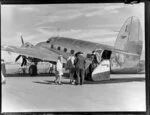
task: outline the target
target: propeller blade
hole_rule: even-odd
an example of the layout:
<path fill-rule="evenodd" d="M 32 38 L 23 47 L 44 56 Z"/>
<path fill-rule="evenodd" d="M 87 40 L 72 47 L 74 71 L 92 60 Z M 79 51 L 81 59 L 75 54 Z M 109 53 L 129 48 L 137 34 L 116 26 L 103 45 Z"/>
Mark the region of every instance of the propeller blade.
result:
<path fill-rule="evenodd" d="M 25 58 L 25 61 L 24 65 L 27 65 L 27 60 Z"/>
<path fill-rule="evenodd" d="M 21 68 L 24 64 L 24 61 L 22 61 L 21 66 Z"/>
<path fill-rule="evenodd" d="M 22 36 L 21 34 L 21 39 L 22 45 L 24 45 L 24 41 Z"/>
<path fill-rule="evenodd" d="M 21 64 L 21 67 L 24 65 L 25 61 L 24 57 Z"/>
<path fill-rule="evenodd" d="M 23 55 L 19 55 L 16 59 L 15 62 L 19 60 L 18 59 Z"/>
<path fill-rule="evenodd" d="M 23 58 L 21 66 L 26 65 L 27 65 L 27 61 L 25 56 L 22 56 L 22 60 Z"/>

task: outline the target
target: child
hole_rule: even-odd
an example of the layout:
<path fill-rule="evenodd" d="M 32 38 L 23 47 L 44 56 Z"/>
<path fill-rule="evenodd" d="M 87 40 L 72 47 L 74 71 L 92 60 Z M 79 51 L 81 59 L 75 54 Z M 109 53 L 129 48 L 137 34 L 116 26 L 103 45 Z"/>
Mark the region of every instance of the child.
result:
<path fill-rule="evenodd" d="M 58 58 L 56 66 L 56 77 L 55 82 L 57 85 L 57 82 L 60 86 L 61 84 L 61 80 L 63 73 L 63 64 L 62 60 L 63 60 L 62 56 L 60 55 Z"/>

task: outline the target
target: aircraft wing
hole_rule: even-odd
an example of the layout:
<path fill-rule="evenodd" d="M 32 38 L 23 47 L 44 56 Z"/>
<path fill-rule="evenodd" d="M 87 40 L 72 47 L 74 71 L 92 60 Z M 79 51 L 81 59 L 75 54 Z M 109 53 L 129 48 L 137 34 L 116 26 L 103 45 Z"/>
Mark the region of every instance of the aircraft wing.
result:
<path fill-rule="evenodd" d="M 5 51 L 16 53 L 21 54 L 19 55 L 24 55 L 28 57 L 36 58 L 40 59 L 44 61 L 51 61 L 56 62 L 59 55 L 57 52 L 52 51 L 52 50 L 41 47 L 34 46 L 32 47 L 26 47 L 28 48 L 22 47 L 8 46 L 2 46 L 1 49 Z M 65 58 L 64 61 L 65 63 Z"/>

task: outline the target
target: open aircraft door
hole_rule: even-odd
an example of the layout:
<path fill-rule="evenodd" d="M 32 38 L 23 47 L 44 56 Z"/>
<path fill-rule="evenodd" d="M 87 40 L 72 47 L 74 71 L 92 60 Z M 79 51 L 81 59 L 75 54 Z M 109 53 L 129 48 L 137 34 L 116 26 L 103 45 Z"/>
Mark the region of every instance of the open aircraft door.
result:
<path fill-rule="evenodd" d="M 99 57 L 100 55 L 99 59 L 100 57 L 101 61 L 95 69 L 93 70 L 92 75 L 92 80 L 95 81 L 99 81 L 106 80 L 110 79 L 110 61 L 111 51 L 109 51 L 105 50 L 100 52 L 96 51 L 96 52 L 100 54 Z"/>

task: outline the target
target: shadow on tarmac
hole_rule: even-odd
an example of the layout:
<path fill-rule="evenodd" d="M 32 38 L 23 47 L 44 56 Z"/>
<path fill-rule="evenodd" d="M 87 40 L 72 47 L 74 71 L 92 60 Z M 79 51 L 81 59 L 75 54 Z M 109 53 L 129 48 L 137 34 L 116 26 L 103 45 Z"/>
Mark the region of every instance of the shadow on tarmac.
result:
<path fill-rule="evenodd" d="M 55 73 L 50 73 L 52 74 L 46 73 L 39 73 L 35 76 L 30 76 L 30 75 L 26 73 L 27 74 L 18 73 L 14 73 L 16 74 L 6 74 L 5 77 L 42 77 L 40 76 L 49 77 L 54 77 L 55 75 Z M 63 77 L 65 78 L 69 78 L 69 73 L 64 73 Z"/>
<path fill-rule="evenodd" d="M 6 74 L 5 78 L 6 77 L 42 77 L 40 76 L 48 77 L 55 76 L 55 74 L 53 72 L 52 74 L 46 73 L 41 73 L 35 76 L 31 76 L 28 74 L 21 74 L 17 73 L 15 74 Z"/>
<path fill-rule="evenodd" d="M 86 84 L 107 84 L 116 83 L 120 83 L 133 82 L 140 82 L 145 81 L 145 78 L 141 78 L 137 77 L 139 78 L 112 78 L 109 80 L 99 81 L 95 82 L 97 81 L 86 81 L 85 85 Z"/>
<path fill-rule="evenodd" d="M 140 82 L 145 81 L 145 78 L 138 78 L 140 77 L 136 78 L 135 77 L 133 78 L 111 78 L 110 80 L 100 81 L 95 82 L 97 81 L 85 81 L 84 84 L 106 84 L 119 83 L 134 82 Z M 46 80 L 42 81 L 33 81 L 34 83 L 45 84 L 49 84 L 50 85 L 51 84 L 55 84 L 54 81 Z M 66 81 L 62 81 L 62 84 L 70 84 L 69 80 L 68 82 Z"/>

